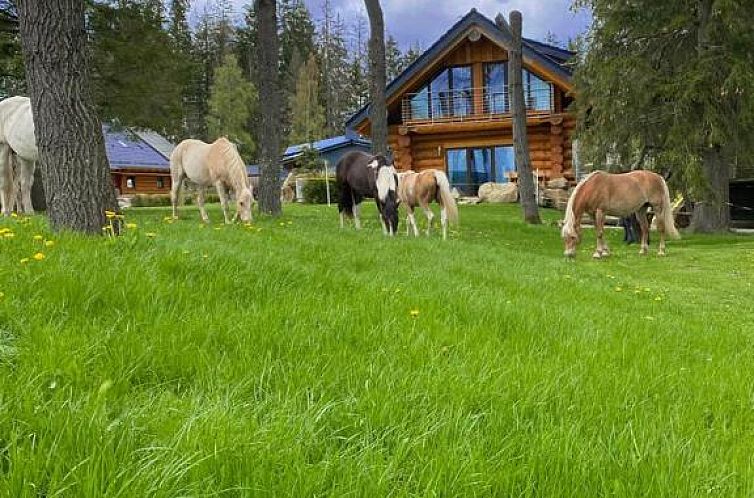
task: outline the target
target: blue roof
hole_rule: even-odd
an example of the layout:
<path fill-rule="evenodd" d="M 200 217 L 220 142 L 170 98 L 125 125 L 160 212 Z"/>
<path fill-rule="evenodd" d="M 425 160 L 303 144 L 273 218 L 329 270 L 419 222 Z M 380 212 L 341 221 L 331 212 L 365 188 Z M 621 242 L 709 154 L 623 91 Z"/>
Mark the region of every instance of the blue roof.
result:
<path fill-rule="evenodd" d="M 473 9 L 455 24 L 426 51 L 398 76 L 389 83 L 386 89 L 386 99 L 389 99 L 418 73 L 437 61 L 439 56 L 449 47 L 459 42 L 469 29 L 474 26 L 480 27 L 492 41 L 503 47 L 509 47 L 512 41 L 509 35 L 497 27 L 496 23 Z M 570 82 L 572 74 L 571 68 L 565 63 L 575 54 L 573 52 L 529 39 L 524 38 L 522 49 L 524 58 L 535 61 L 564 80 Z M 346 128 L 351 129 L 368 118 L 369 102 L 346 121 Z"/>
<path fill-rule="evenodd" d="M 246 169 L 249 176 L 260 176 L 261 172 L 259 164 L 253 164 L 251 165 L 247 165 Z M 289 173 L 285 169 L 281 169 L 280 174 L 280 179 L 285 179 Z"/>
<path fill-rule="evenodd" d="M 286 149 L 283 157 L 283 161 L 290 160 L 295 158 L 302 154 L 305 149 L 311 147 L 321 154 L 327 152 L 344 147 L 352 145 L 356 145 L 371 146 L 371 141 L 363 138 L 353 133 L 349 132 L 348 134 L 316 141 L 311 144 L 300 144 L 291 146 Z"/>
<path fill-rule="evenodd" d="M 106 152 L 111 169 L 136 169 L 141 168 L 169 170 L 169 159 L 156 150 L 135 134 L 125 129 L 116 131 L 112 130 L 110 126 L 103 124 L 103 132 L 105 139 Z"/>

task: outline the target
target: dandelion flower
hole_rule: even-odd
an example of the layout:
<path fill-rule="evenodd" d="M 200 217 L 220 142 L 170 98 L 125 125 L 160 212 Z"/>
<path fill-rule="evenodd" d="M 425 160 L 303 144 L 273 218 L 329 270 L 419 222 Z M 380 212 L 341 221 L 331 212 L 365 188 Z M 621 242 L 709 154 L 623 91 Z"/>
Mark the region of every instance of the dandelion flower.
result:
<path fill-rule="evenodd" d="M 53 247 L 55 243 L 53 240 L 47 240 L 44 242 L 44 246 L 48 248 Z"/>
<path fill-rule="evenodd" d="M 43 236 L 41 235 L 34 235 L 33 238 L 34 241 L 41 241 L 43 240 Z"/>
<path fill-rule="evenodd" d="M 105 210 L 105 215 L 108 219 L 112 219 L 115 218 L 116 214 L 114 211 Z"/>
<path fill-rule="evenodd" d="M 18 214 L 14 212 L 12 214 L 11 212 L 11 217 L 13 218 L 17 218 L 18 216 Z"/>
<path fill-rule="evenodd" d="M 126 226 L 127 229 L 135 229 L 137 228 L 137 224 L 135 223 L 127 223 Z"/>
<path fill-rule="evenodd" d="M 288 225 L 292 225 L 294 223 L 292 221 L 288 221 L 287 223 Z"/>
<path fill-rule="evenodd" d="M 37 253 L 33 255 L 34 260 L 39 261 L 41 261 L 45 259 L 45 254 L 41 252 L 37 252 Z"/>
<path fill-rule="evenodd" d="M 28 258 L 23 258 L 20 260 L 20 264 L 25 264 L 29 262 L 31 260 Z"/>
<path fill-rule="evenodd" d="M 657 296 L 653 299 L 656 301 L 658 301 L 658 302 L 663 300 L 662 296 Z"/>
<path fill-rule="evenodd" d="M 207 257 L 208 259 L 208 253 L 207 255 L 206 253 L 201 256 L 206 259 Z"/>
<path fill-rule="evenodd" d="M 418 317 L 420 313 L 418 309 L 412 309 L 410 312 L 410 314 L 412 318 L 416 318 Z"/>
<path fill-rule="evenodd" d="M 11 238 L 15 237 L 15 234 L 12 232 L 7 232 L 2 235 L 6 238 Z"/>
<path fill-rule="evenodd" d="M 617 292 L 621 292 L 623 291 L 622 287 L 616 287 L 615 290 Z"/>
<path fill-rule="evenodd" d="M 282 228 L 283 227 L 286 225 L 284 222 L 280 222 L 279 224 Z"/>

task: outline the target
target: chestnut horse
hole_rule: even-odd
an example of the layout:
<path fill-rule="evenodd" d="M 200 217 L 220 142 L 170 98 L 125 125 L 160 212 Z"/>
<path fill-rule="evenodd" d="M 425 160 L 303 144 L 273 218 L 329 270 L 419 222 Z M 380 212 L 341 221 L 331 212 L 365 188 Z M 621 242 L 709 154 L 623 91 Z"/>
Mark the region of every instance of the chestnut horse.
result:
<path fill-rule="evenodd" d="M 414 208 L 421 206 L 427 218 L 427 235 L 429 236 L 434 214 L 428 205 L 434 200 L 441 206 L 441 224 L 444 241 L 447 237 L 447 222 L 458 223 L 458 212 L 455 200 L 452 196 L 448 179 L 444 172 L 438 170 L 430 169 L 419 172 L 409 171 L 398 173 L 399 184 L 398 193 L 400 201 L 406 205 L 407 211 L 407 235 L 412 225 L 415 236 L 419 237 L 419 233 L 414 214 Z"/>
<path fill-rule="evenodd" d="M 640 170 L 617 174 L 612 174 L 601 171 L 593 171 L 579 183 L 571 195 L 567 204 L 565 221 L 561 233 L 565 246 L 565 256 L 574 257 L 580 240 L 581 220 L 583 213 L 590 213 L 594 218 L 597 237 L 597 247 L 592 257 L 599 258 L 609 255 L 609 250 L 603 238 L 605 215 L 624 217 L 636 213 L 641 229 L 641 247 L 640 254 L 647 254 L 649 227 L 647 212 L 650 205 L 657 218 L 657 226 L 660 236 L 658 255 L 665 255 L 665 235 L 675 238 L 680 238 L 674 223 L 671 203 L 668 188 L 662 176 L 649 171 Z"/>

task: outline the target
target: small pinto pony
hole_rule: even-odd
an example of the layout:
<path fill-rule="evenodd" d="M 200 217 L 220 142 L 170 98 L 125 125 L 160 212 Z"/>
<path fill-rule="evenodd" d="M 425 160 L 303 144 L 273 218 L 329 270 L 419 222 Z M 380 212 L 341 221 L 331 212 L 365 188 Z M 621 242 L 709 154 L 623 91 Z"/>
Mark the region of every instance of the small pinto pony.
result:
<path fill-rule="evenodd" d="M 198 140 L 188 139 L 183 141 L 176 147 L 171 155 L 170 164 L 172 184 L 171 197 L 174 218 L 177 218 L 177 208 L 183 183 L 187 179 L 197 186 L 197 201 L 203 222 L 210 222 L 204 206 L 205 188 L 215 186 L 221 202 L 225 223 L 231 223 L 228 211 L 228 198 L 226 189 L 232 189 L 237 203 L 237 210 L 235 218 L 247 222 L 252 220 L 253 193 L 245 165 L 234 144 L 223 136 L 210 145 Z"/>
<path fill-rule="evenodd" d="M 353 217 L 356 228 L 361 229 L 360 216 L 360 204 L 364 198 L 371 197 L 375 199 L 378 209 L 384 233 L 393 236 L 398 230 L 398 212 L 399 200 L 397 194 L 397 175 L 393 164 L 388 162 L 386 158 L 379 155 L 375 156 L 359 151 L 346 153 L 336 164 L 336 181 L 339 192 L 338 206 L 340 217 L 340 225 L 343 229 L 345 216 Z"/>
<path fill-rule="evenodd" d="M 641 247 L 640 254 L 647 254 L 649 229 L 647 210 L 651 206 L 657 217 L 657 225 L 660 236 L 658 255 L 665 255 L 665 237 L 666 233 L 673 238 L 679 238 L 673 219 L 672 208 L 668 188 L 662 176 L 650 171 L 639 170 L 620 174 L 612 174 L 601 171 L 594 171 L 581 181 L 574 190 L 567 204 L 565 220 L 561 233 L 565 246 L 564 254 L 568 257 L 574 257 L 580 240 L 581 220 L 583 213 L 589 213 L 594 217 L 597 236 L 597 247 L 592 257 L 599 258 L 609 255 L 609 250 L 603 238 L 605 215 L 628 217 L 635 212 L 641 228 Z"/>
<path fill-rule="evenodd" d="M 448 179 L 444 172 L 432 169 L 419 172 L 409 171 L 398 173 L 398 194 L 401 203 L 405 204 L 407 211 L 407 235 L 412 225 L 415 236 L 419 237 L 419 232 L 414 214 L 414 210 L 417 206 L 421 206 L 427 218 L 427 235 L 429 236 L 434 214 L 428 205 L 434 200 L 441 206 L 441 223 L 443 240 L 447 239 L 447 226 L 449 221 L 455 224 L 458 220 L 458 211 L 455 200 L 452 196 Z"/>

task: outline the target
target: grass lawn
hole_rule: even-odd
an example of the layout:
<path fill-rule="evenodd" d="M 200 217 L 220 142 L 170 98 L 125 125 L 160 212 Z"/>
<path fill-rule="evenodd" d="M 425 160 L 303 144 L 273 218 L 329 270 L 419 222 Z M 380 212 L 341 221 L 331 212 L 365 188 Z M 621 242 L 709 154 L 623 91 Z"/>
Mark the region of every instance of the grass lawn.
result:
<path fill-rule="evenodd" d="M 689 236 L 669 243 L 668 258 L 638 256 L 638 247 L 621 245 L 622 232 L 609 230 L 612 258 L 593 262 L 594 234 L 588 230 L 576 262 L 564 261 L 558 230 L 549 224 L 559 213 L 544 212 L 548 225 L 524 227 L 517 206 L 463 206 L 460 229 L 445 243 L 439 238 L 384 238 L 369 204 L 364 231 L 338 230 L 335 208 L 286 205 L 284 218 L 243 225 L 202 227 L 195 209 L 185 208 L 180 222 L 164 222 L 168 209 L 133 209 L 126 216 L 139 227 L 117 240 L 50 235 L 43 218 L 0 220 L 14 235 L 0 240 L 0 496 L 143 497 L 208 496 L 580 496 L 752 496 L 754 487 L 754 238 Z M 217 224 L 222 218 L 215 206 L 209 214 Z"/>

